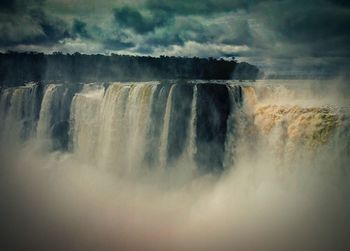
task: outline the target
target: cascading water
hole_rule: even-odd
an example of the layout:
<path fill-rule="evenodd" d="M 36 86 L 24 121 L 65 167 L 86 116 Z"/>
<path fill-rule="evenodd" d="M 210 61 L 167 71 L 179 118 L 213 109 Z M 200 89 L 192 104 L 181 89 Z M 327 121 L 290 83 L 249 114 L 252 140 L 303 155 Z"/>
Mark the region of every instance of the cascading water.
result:
<path fill-rule="evenodd" d="M 76 153 L 81 160 L 89 162 L 95 164 L 97 156 L 98 148 L 98 130 L 100 125 L 100 118 L 95 115 L 98 115 L 101 108 L 102 99 L 104 94 L 104 89 L 94 86 L 88 85 L 83 88 L 81 92 L 76 94 L 73 99 L 70 111 L 70 131 L 69 135 L 71 139 L 71 144 L 70 148 Z"/>
<path fill-rule="evenodd" d="M 191 109 L 191 116 L 188 134 L 189 136 L 187 142 L 187 152 L 188 156 L 192 161 L 196 152 L 196 143 L 195 145 L 196 137 L 196 123 L 197 117 L 196 113 L 197 109 L 197 86 L 194 86 L 193 89 L 193 95 Z"/>
<path fill-rule="evenodd" d="M 315 87 L 301 88 L 289 83 L 282 84 L 235 82 L 192 82 L 161 83 L 155 82 L 64 85 L 53 84 L 45 85 L 35 84 L 0 89 L 0 156 L 8 162 L 21 166 L 47 167 L 41 177 L 37 171 L 30 173 L 33 168 L 19 169 L 26 174 L 18 182 L 26 192 L 32 188 L 34 196 L 29 193 L 31 199 L 40 198 L 34 205 L 48 204 L 53 212 L 60 212 L 58 220 L 64 219 L 69 227 L 79 225 L 78 231 L 74 228 L 72 236 L 85 231 L 88 237 L 101 238 L 103 243 L 116 241 L 117 250 L 160 250 L 186 250 L 183 245 L 194 250 L 238 250 L 284 250 L 278 245 L 288 241 L 291 250 L 318 250 L 315 245 L 332 245 L 345 239 L 350 220 L 348 167 L 350 162 L 350 105 L 345 92 L 341 94 Z M 301 235 L 304 231 L 316 241 L 310 244 L 308 239 Z M 277 238 L 282 243 L 274 243 Z"/>
<path fill-rule="evenodd" d="M 102 101 L 102 105 L 100 110 L 101 114 L 101 126 L 98 133 L 98 137 L 99 141 L 97 149 L 101 152 L 98 160 L 99 166 L 112 165 L 121 166 L 125 167 L 125 163 L 124 159 L 126 152 L 125 144 L 127 140 L 126 135 L 126 125 L 122 123 L 124 116 L 126 108 L 128 96 L 130 88 L 129 86 L 115 85 L 111 85 L 108 89 L 105 96 Z"/>
<path fill-rule="evenodd" d="M 171 110 L 172 104 L 173 90 L 174 92 L 175 85 L 172 85 L 170 89 L 169 95 L 167 99 L 164 117 L 163 125 L 163 129 L 161 135 L 160 142 L 159 159 L 160 167 L 164 168 L 167 159 L 168 139 L 169 135 L 170 117 Z"/>
<path fill-rule="evenodd" d="M 2 90 L 0 99 L 1 105 L 1 110 L 0 114 L 2 122 L 0 126 L 1 130 L 1 135 L 0 139 L 7 140 L 13 143 L 18 142 L 22 139 L 23 141 L 35 135 L 36 128 L 41 101 L 42 95 L 42 87 L 38 85 L 30 84 L 29 85 L 17 88 L 10 88 Z M 12 137 L 14 140 L 10 141 Z"/>
<path fill-rule="evenodd" d="M 70 141 L 72 151 L 94 165 L 129 170 L 144 166 L 155 165 L 164 168 L 185 155 L 196 162 L 199 169 L 219 170 L 233 165 L 238 145 L 244 138 L 249 137 L 251 142 L 254 134 L 256 143 L 263 142 L 280 155 L 279 160 L 297 152 L 305 154 L 300 148 L 308 148 L 310 152 L 342 135 L 340 131 L 347 134 L 348 108 L 324 106 L 316 107 L 305 107 L 294 105 L 267 104 L 267 95 L 280 95 L 288 90 L 280 87 L 274 88 L 270 87 L 256 88 L 249 86 L 222 84 L 171 84 L 149 83 L 132 84 L 112 83 L 106 87 L 96 84 L 69 86 L 51 84 L 44 87 L 33 84 L 22 87 L 3 89 L 1 93 L 1 103 L 2 133 L 8 136 L 13 134 L 17 141 L 35 137 L 39 139 L 51 139 L 57 149 L 66 150 Z"/>

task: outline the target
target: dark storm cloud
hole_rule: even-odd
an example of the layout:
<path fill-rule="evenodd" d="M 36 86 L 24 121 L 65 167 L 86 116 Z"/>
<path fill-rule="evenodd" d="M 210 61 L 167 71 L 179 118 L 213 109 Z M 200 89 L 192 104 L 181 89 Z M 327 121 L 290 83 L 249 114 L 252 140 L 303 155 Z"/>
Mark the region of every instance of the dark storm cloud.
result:
<path fill-rule="evenodd" d="M 68 25 L 63 21 L 57 18 L 51 17 L 41 10 L 37 9 L 38 10 L 32 10 L 30 13 L 31 18 L 40 26 L 43 32 L 42 36 L 38 36 L 34 39 L 39 43 L 47 43 L 59 41 L 59 40 L 70 36 L 69 29 Z"/>
<path fill-rule="evenodd" d="M 148 11 L 163 11 L 176 17 L 185 16 L 193 26 L 184 23 L 180 26 L 169 25 L 161 32 L 156 32 L 153 36 L 147 37 L 145 41 L 150 45 L 159 46 L 184 45 L 188 40 L 200 43 L 204 45 L 209 43 L 233 45 L 246 45 L 250 47 L 250 51 L 228 53 L 223 51 L 222 56 L 231 55 L 254 56 L 269 58 L 317 57 L 343 57 L 342 63 L 346 63 L 350 50 L 350 41 L 348 33 L 350 22 L 349 4 L 344 0 L 294 1 L 289 0 L 281 1 L 277 0 L 267 1 L 230 1 L 224 0 L 216 1 L 206 0 L 202 1 L 162 0 L 147 0 L 145 6 Z M 244 15 L 243 19 L 236 19 L 215 25 L 215 20 L 219 16 L 235 16 L 238 12 Z M 192 16 L 204 17 L 202 22 L 193 22 Z"/>
<path fill-rule="evenodd" d="M 103 40 L 104 47 L 110 50 L 121 50 L 131 48 L 135 46 L 135 44 L 131 42 L 124 41 L 117 39 L 108 39 L 104 41 Z"/>
<path fill-rule="evenodd" d="M 75 19 L 73 23 L 73 25 L 72 30 L 73 34 L 77 35 L 83 38 L 89 38 L 91 37 L 87 30 L 87 24 L 84 22 L 77 19 Z"/>
<path fill-rule="evenodd" d="M 256 20 L 256 33 L 258 34 L 253 41 L 256 52 L 256 56 L 267 59 L 271 62 L 276 62 L 283 61 L 286 66 L 290 68 L 299 65 L 308 72 L 307 68 L 316 69 L 326 72 L 331 69 L 335 72 L 337 68 L 346 71 L 350 71 L 350 37 L 348 32 L 350 25 L 350 6 L 343 1 L 325 0 L 311 1 L 293 0 L 286 0 L 282 1 L 264 1 L 251 8 L 249 15 Z M 297 58 L 298 64 L 294 64 Z"/>
<path fill-rule="evenodd" d="M 68 25 L 61 19 L 47 14 L 42 8 L 45 1 L 43 0 L 17 0 L 15 1 L 5 1 L 1 3 L 0 20 L 0 45 L 4 46 L 27 45 L 31 45 L 54 44 L 60 40 L 70 36 Z"/>
<path fill-rule="evenodd" d="M 261 1 L 259 0 L 252 1 L 248 0 L 235 0 L 237 1 L 229 0 L 205 0 L 199 1 L 177 0 L 149 0 L 145 3 L 147 8 L 153 10 L 161 10 L 165 11 L 169 13 L 174 13 L 182 15 L 190 15 L 194 14 L 205 15 L 221 12 L 228 12 L 233 10 L 242 9 L 249 9 L 253 5 Z"/>
<path fill-rule="evenodd" d="M 331 2 L 337 5 L 346 7 L 350 7 L 350 1 L 346 0 L 329 0 L 329 2 Z"/>
<path fill-rule="evenodd" d="M 171 24 L 162 29 L 159 29 L 148 37 L 145 40 L 148 45 L 159 46 L 179 45 L 183 45 L 187 41 L 196 41 L 207 42 L 208 40 L 207 36 L 211 36 L 207 34 L 209 34 L 209 30 L 206 30 L 203 24 L 197 20 L 192 18 L 180 19 L 179 18 Z"/>
<path fill-rule="evenodd" d="M 19 12 L 24 12 L 29 9 L 31 8 L 38 7 L 42 6 L 43 4 L 46 0 L 1 0 L 0 3 L 0 12 L 12 12 L 10 13 Z"/>
<path fill-rule="evenodd" d="M 349 65 L 350 49 L 350 36 L 348 30 L 350 26 L 350 1 L 346 0 L 190 0 L 111 0 L 89 1 L 89 5 L 85 0 L 17 0 L 13 1 L 3 0 L 0 4 L 0 45 L 7 48 L 21 45 L 50 46 L 56 46 L 59 50 L 87 52 L 93 51 L 105 53 L 114 52 L 158 55 L 163 54 L 176 55 L 221 56 L 234 55 L 239 56 L 252 63 L 257 62 L 262 65 L 272 62 L 282 62 L 288 66 L 288 61 L 293 65 L 316 64 L 312 67 L 330 64 Z"/>
<path fill-rule="evenodd" d="M 3 0 L 1 1 L 0 2 L 0 12 L 7 11 L 11 11 L 12 13 L 15 9 L 15 1 L 11 0 Z"/>
<path fill-rule="evenodd" d="M 290 42 L 301 43 L 317 45 L 317 41 L 330 42 L 337 39 L 342 40 L 344 48 L 348 49 L 346 41 L 350 42 L 348 32 L 350 25 L 350 9 L 348 8 L 338 6 L 340 1 L 317 1 L 313 2 L 297 1 L 290 1 L 272 2 L 267 2 L 257 6 L 253 13 L 255 13 L 257 18 L 263 22 L 267 27 L 273 30 L 276 35 L 279 35 Z M 328 46 L 332 46 L 331 42 Z"/>
<path fill-rule="evenodd" d="M 140 11 L 129 6 L 125 6 L 123 7 L 114 9 L 114 17 L 116 21 L 121 27 L 134 29 L 133 30 L 136 32 L 141 34 L 149 32 L 154 30 L 155 28 L 164 26 L 170 23 L 172 18 L 166 12 L 160 11 L 153 12 L 149 15 L 142 14 Z"/>
<path fill-rule="evenodd" d="M 147 44 L 155 46 L 159 46 L 178 45 L 182 45 L 185 43 L 185 39 L 179 34 L 175 34 L 170 32 L 169 36 L 164 35 L 156 36 L 152 36 L 148 39 L 146 40 Z"/>

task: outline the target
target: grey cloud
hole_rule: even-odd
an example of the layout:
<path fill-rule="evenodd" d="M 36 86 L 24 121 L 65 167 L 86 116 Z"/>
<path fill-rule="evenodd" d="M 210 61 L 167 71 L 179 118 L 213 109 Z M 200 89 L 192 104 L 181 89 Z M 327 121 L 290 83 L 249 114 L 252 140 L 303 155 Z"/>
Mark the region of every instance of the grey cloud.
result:
<path fill-rule="evenodd" d="M 169 13 L 174 13 L 182 15 L 189 15 L 193 14 L 200 15 L 206 15 L 221 12 L 229 12 L 234 10 L 243 9 L 249 9 L 253 5 L 254 5 L 261 0 L 250 1 L 244 0 L 197 0 L 193 1 L 183 0 L 146 0 L 146 8 L 153 10 L 160 10 L 165 11 Z"/>
<path fill-rule="evenodd" d="M 337 36 L 346 34 L 350 25 L 350 8 L 340 8 L 330 4 L 326 1 L 319 1 L 317 5 L 311 3 L 306 3 L 303 1 L 290 1 L 276 2 L 272 4 L 268 2 L 257 7 L 257 11 L 259 15 L 259 19 L 263 20 L 265 23 L 279 32 L 289 39 L 295 41 L 305 41 L 321 39 L 326 39 L 332 36 Z"/>
<path fill-rule="evenodd" d="M 34 10 L 30 12 L 30 16 L 39 24 L 43 32 L 43 35 L 36 38 L 36 42 L 41 43 L 56 42 L 60 40 L 65 38 L 70 37 L 70 34 L 68 25 L 63 20 L 56 18 L 48 16 L 46 13 L 40 10 Z"/>
<path fill-rule="evenodd" d="M 45 1 L 43 0 L 30 0 L 26 1 L 22 0 L 16 0 L 9 3 L 9 1 L 2 2 L 0 6 L 2 11 L 0 13 L 0 45 L 8 47 L 15 46 L 22 44 L 27 45 L 53 44 L 60 40 L 70 36 L 68 25 L 61 19 L 47 14 L 41 7 Z"/>
<path fill-rule="evenodd" d="M 156 30 L 155 28 L 164 26 L 170 23 L 172 17 L 166 13 L 162 11 L 153 12 L 149 15 L 142 14 L 141 12 L 133 8 L 128 6 L 123 7 L 114 9 L 114 17 L 116 21 L 121 27 L 133 29 L 135 32 L 142 34 Z"/>
<path fill-rule="evenodd" d="M 199 53 L 200 55 L 227 56 L 233 55 L 251 59 L 250 62 L 282 62 L 288 70 L 288 62 L 294 67 L 302 67 L 307 64 L 324 66 L 332 64 L 346 64 L 350 56 L 350 36 L 348 30 L 350 26 L 350 2 L 346 0 L 200 0 L 122 0 L 118 1 L 110 0 L 92 1 L 88 7 L 83 0 L 68 1 L 58 0 L 17 0 L 13 1 L 3 0 L 0 4 L 0 47 L 23 44 L 49 46 L 59 43 L 60 48 L 74 44 L 94 44 L 95 48 L 102 48 L 100 52 L 109 51 L 118 51 L 153 55 L 164 54 L 182 55 Z M 305 64 L 295 63 L 296 58 Z M 86 48 L 83 46 L 75 48 Z"/>
<path fill-rule="evenodd" d="M 111 31 L 106 31 L 100 30 L 100 33 L 99 31 L 100 36 L 95 38 L 97 40 L 103 45 L 106 50 L 110 50 L 115 51 L 129 49 L 135 47 L 136 43 L 134 35 L 133 32 L 116 29 Z M 96 33 L 95 36 L 97 35 Z"/>
<path fill-rule="evenodd" d="M 87 30 L 87 24 L 84 22 L 77 19 L 75 19 L 73 23 L 72 31 L 74 35 L 77 35 L 83 38 L 91 38 L 91 37 Z"/>
<path fill-rule="evenodd" d="M 250 45 L 252 42 L 252 37 L 250 33 L 251 32 L 248 24 L 242 17 L 228 18 L 224 16 L 212 19 L 208 19 L 204 17 L 197 16 L 193 17 L 185 17 L 176 17 L 174 21 L 171 25 L 158 29 L 153 33 L 147 35 L 144 40 L 147 44 L 155 46 L 162 46 L 179 45 L 183 46 L 186 41 L 193 41 L 199 43 L 214 43 L 232 45 Z"/>
<path fill-rule="evenodd" d="M 283 62 L 283 67 L 290 70 L 294 68 L 297 71 L 303 71 L 308 72 L 308 69 L 316 69 L 326 71 L 331 69 L 334 73 L 336 67 L 345 69 L 349 65 L 350 55 L 350 37 L 348 34 L 348 27 L 350 27 L 350 5 L 340 0 L 321 0 L 315 1 L 289 0 L 279 1 L 276 0 L 272 1 L 263 1 L 250 8 L 247 16 L 253 25 L 250 34 L 252 35 L 250 55 L 254 60 L 259 56 L 266 66 L 280 70 L 278 64 L 272 64 L 269 62 Z M 296 59 L 300 62 L 305 62 L 305 64 L 294 64 Z"/>
<path fill-rule="evenodd" d="M 136 48 L 135 52 L 142 54 L 153 54 L 154 50 L 154 48 L 148 45 L 143 45 L 139 46 L 138 48 Z"/>
<path fill-rule="evenodd" d="M 0 3 L 0 12 L 6 12 L 13 13 L 20 12 L 24 12 L 31 9 L 32 8 L 37 8 L 42 6 L 46 0 L 1 0 Z"/>
<path fill-rule="evenodd" d="M 135 45 L 134 43 L 126 41 L 124 41 L 116 39 L 108 39 L 104 41 L 103 42 L 103 43 L 106 49 L 111 50 L 122 50 L 134 47 Z"/>
<path fill-rule="evenodd" d="M 204 41 L 204 38 L 198 38 L 201 36 L 206 36 L 202 33 L 204 33 L 205 27 L 197 19 L 191 18 L 176 18 L 172 24 L 157 30 L 153 33 L 148 35 L 145 39 L 146 43 L 150 45 L 157 46 L 181 45 L 183 45 L 187 41 L 192 40 L 199 40 Z"/>

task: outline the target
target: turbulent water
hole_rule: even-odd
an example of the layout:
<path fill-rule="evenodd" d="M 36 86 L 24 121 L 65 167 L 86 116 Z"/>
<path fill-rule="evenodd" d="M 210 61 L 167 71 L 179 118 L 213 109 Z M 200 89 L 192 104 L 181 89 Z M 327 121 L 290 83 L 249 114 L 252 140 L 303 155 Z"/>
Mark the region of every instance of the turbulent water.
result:
<path fill-rule="evenodd" d="M 31 245 L 37 249 L 63 250 L 67 248 L 101 250 L 323 250 L 336 250 L 346 247 L 350 218 L 350 192 L 348 172 L 350 161 L 350 105 L 348 88 L 342 84 L 298 81 L 218 82 L 213 83 L 191 81 L 184 83 L 122 83 L 65 85 L 53 84 L 46 85 L 32 84 L 11 88 L 2 88 L 0 94 L 0 141 L 4 192 L 16 197 L 18 201 L 11 207 L 5 202 L 4 211 L 10 212 L 9 219 L 21 218 L 20 222 L 8 220 L 5 229 L 12 245 L 11 237 L 18 237 L 17 247 Z M 34 222 L 40 222 L 39 227 L 27 228 Z M 48 234 L 47 241 L 40 240 L 42 233 Z"/>

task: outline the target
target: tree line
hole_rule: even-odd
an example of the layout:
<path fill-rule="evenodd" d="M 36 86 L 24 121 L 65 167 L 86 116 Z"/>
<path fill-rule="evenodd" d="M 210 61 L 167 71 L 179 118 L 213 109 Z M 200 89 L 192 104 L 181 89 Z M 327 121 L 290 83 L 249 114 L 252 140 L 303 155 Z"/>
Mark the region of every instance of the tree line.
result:
<path fill-rule="evenodd" d="M 140 81 L 157 80 L 180 79 L 197 79 L 208 80 L 217 79 L 221 80 L 234 79 L 254 79 L 258 76 L 259 72 L 257 67 L 247 63 L 239 63 L 233 58 L 229 60 L 209 58 L 200 58 L 196 57 L 190 58 L 184 57 L 162 56 L 158 57 L 142 56 L 133 56 L 113 54 L 109 56 L 97 54 L 98 55 L 89 55 L 77 53 L 71 54 L 65 54 L 58 52 L 51 54 L 46 54 L 34 52 L 11 52 L 0 53 L 0 77 L 1 85 L 13 86 L 22 84 L 26 82 L 50 82 L 48 81 L 67 83 L 94 82 L 127 81 Z"/>

